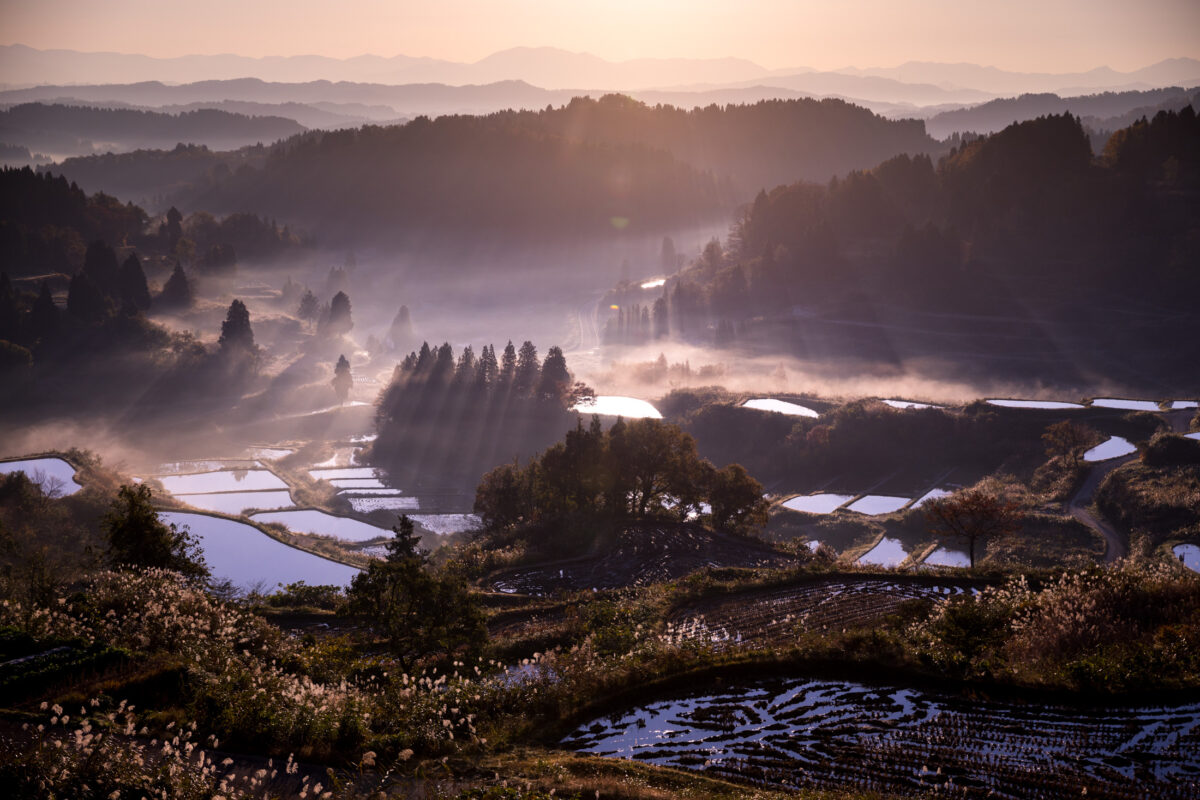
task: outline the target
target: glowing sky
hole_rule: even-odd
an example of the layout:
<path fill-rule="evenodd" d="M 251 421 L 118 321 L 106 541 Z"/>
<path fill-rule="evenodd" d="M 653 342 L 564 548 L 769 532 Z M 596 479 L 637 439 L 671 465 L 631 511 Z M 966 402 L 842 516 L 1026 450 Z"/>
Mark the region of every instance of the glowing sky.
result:
<path fill-rule="evenodd" d="M 365 54 L 422 56 L 471 62 L 508 47 L 548 45 L 618 60 L 640 57 L 742 57 L 770 68 L 808 66 L 820 69 L 895 65 L 910 60 L 977 63 L 1011 70 L 1065 72 L 1105 65 L 1128 71 L 1174 56 L 1200 57 L 1200 2 L 1193 0 L 933 0 L 902 2 L 895 0 L 509 0 L 119 0 L 0 0 L 0 44 L 22 43 L 33 47 L 148 54 L 161 57 L 200 53 L 233 53 L 250 56 L 312 54 L 341 57 Z"/>

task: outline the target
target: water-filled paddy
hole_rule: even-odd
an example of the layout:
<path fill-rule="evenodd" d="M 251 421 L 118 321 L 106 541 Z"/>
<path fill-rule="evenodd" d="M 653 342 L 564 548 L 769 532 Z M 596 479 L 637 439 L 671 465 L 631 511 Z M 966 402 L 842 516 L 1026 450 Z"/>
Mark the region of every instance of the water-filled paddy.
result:
<path fill-rule="evenodd" d="M 909 401 L 890 399 L 886 399 L 881 401 L 890 407 L 902 410 L 915 409 L 942 408 L 942 406 L 932 404 Z"/>
<path fill-rule="evenodd" d="M 1001 407 L 1012 408 L 1054 410 L 1082 409 L 1086 407 L 1081 404 L 1071 402 L 1028 400 L 988 399 L 987 403 Z"/>
<path fill-rule="evenodd" d="M 1174 555 L 1187 567 L 1193 571 L 1200 572 L 1200 547 L 1193 544 L 1182 544 L 1174 546 L 1173 551 Z"/>
<path fill-rule="evenodd" d="M 682 694 L 586 722 L 564 740 L 563 746 L 582 752 L 626 758 L 787 788 L 864 787 L 869 780 L 874 791 L 962 796 L 966 792 L 1003 798 L 1101 796 L 1120 790 L 1123 797 L 1195 797 L 1200 790 L 1200 703 L 1083 709 L 996 701 L 895 687 L 797 678 L 758 681 L 705 694 Z"/>
<path fill-rule="evenodd" d="M 845 508 L 849 510 L 868 515 L 880 515 L 895 512 L 909 503 L 911 498 L 906 497 L 879 495 L 866 495 Z"/>
<path fill-rule="evenodd" d="M 247 469 L 243 470 L 222 470 L 190 474 L 162 476 L 158 478 L 166 491 L 176 495 L 224 492 L 245 492 L 265 490 L 287 490 L 287 484 L 268 470 L 258 469 Z"/>
<path fill-rule="evenodd" d="M 741 407 L 790 415 L 812 418 L 819 418 L 819 413 L 813 409 L 797 404 L 780 400 L 767 398 L 753 398 L 744 402 Z"/>
<path fill-rule="evenodd" d="M 791 510 L 817 514 L 828 514 L 853 499 L 854 495 L 827 493 L 820 493 L 812 495 L 798 496 L 785 501 L 782 506 Z"/>
<path fill-rule="evenodd" d="M 908 555 L 903 546 L 901 540 L 890 537 L 885 537 L 869 551 L 858 559 L 858 563 L 866 565 L 873 565 L 887 567 L 897 566 L 905 560 Z"/>
<path fill-rule="evenodd" d="M 381 537 L 392 537 L 391 531 L 353 519 L 337 516 L 313 509 L 262 513 L 253 515 L 252 519 L 261 522 L 280 522 L 293 531 L 332 536 L 349 541 L 367 541 Z"/>
<path fill-rule="evenodd" d="M 1094 398 L 1091 403 L 1093 407 L 1114 409 L 1147 411 L 1156 412 L 1160 410 L 1158 403 L 1153 401 L 1137 400 L 1118 398 Z"/>
<path fill-rule="evenodd" d="M 255 447 L 250 449 L 249 453 L 251 458 L 267 460 L 276 460 L 284 458 L 295 452 L 292 448 L 259 447 Z"/>
<path fill-rule="evenodd" d="M 233 515 L 237 515 L 248 509 L 273 509 L 290 508 L 293 504 L 288 491 L 255 491 L 253 492 L 230 492 L 182 495 L 178 498 L 187 504 L 200 509 Z"/>
<path fill-rule="evenodd" d="M 327 481 L 336 487 L 343 489 L 389 489 L 381 480 L 375 478 L 331 478 Z"/>
<path fill-rule="evenodd" d="M 642 418 L 662 419 L 661 413 L 651 404 L 644 400 L 623 396 L 597 395 L 593 402 L 581 402 L 573 406 L 571 410 L 584 414 L 594 414 L 612 416 L 620 416 L 631 419 Z"/>
<path fill-rule="evenodd" d="M 252 526 L 237 521 L 183 512 L 161 512 L 159 516 L 166 523 L 187 526 L 200 541 L 206 562 L 215 578 L 227 578 L 243 590 L 261 585 L 270 592 L 278 585 L 302 581 L 312 586 L 329 584 L 347 587 L 358 570 L 354 568 L 293 548 L 266 535 Z"/>
<path fill-rule="evenodd" d="M 1192 409 L 1200 407 L 1200 403 L 1193 400 L 1175 400 L 1169 405 L 1172 410 Z"/>
<path fill-rule="evenodd" d="M 920 508 L 925 504 L 933 500 L 949 496 L 952 492 L 939 488 L 935 488 L 918 498 L 913 504 L 912 508 Z"/>
<path fill-rule="evenodd" d="M 1137 448 L 1123 437 L 1113 436 L 1103 443 L 1087 451 L 1083 457 L 1084 461 L 1097 462 L 1119 457 L 1135 452 Z"/>
<path fill-rule="evenodd" d="M 970 567 L 970 562 L 969 555 L 963 551 L 948 549 L 944 547 L 938 547 L 935 551 L 926 558 L 922 563 L 934 566 L 959 567 Z"/>
<path fill-rule="evenodd" d="M 64 496 L 78 492 L 82 487 L 74 478 L 76 472 L 74 467 L 63 459 L 54 457 L 0 462 L 0 474 L 23 472 L 30 481 L 39 485 L 44 492 L 55 491 Z"/>

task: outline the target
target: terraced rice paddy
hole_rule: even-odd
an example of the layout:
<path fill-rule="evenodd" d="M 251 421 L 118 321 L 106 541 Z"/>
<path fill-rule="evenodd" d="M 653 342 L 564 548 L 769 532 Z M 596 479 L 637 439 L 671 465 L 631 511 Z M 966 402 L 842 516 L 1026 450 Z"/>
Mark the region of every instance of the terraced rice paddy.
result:
<path fill-rule="evenodd" d="M 409 511 L 419 509 L 419 500 L 414 497 L 397 495 L 391 490 L 377 490 L 381 494 L 375 495 L 375 490 L 351 490 L 347 495 L 347 499 L 352 509 L 359 513 L 369 513 L 376 510 L 395 511 Z M 386 495 L 382 495 L 384 491 L 390 492 Z"/>
<path fill-rule="evenodd" d="M 1094 398 L 1091 403 L 1092 407 L 1103 408 L 1156 412 L 1160 410 L 1158 403 L 1151 401 L 1116 398 Z"/>
<path fill-rule="evenodd" d="M 668 618 L 669 631 L 675 639 L 700 639 L 718 643 L 741 643 L 755 647 L 785 646 L 794 639 L 799 631 L 824 628 L 837 629 L 865 625 L 896 611 L 902 602 L 917 599 L 939 599 L 973 591 L 970 582 L 860 577 L 848 578 L 824 578 L 772 589 L 743 592 L 696 602 L 677 609 Z"/>
<path fill-rule="evenodd" d="M 570 409 L 583 414 L 595 414 L 605 416 L 621 416 L 628 419 L 647 418 L 662 419 L 662 414 L 651 404 L 647 401 L 631 397 L 599 395 L 591 402 L 580 402 Z"/>
<path fill-rule="evenodd" d="M 934 488 L 913 502 L 912 508 L 919 508 L 933 500 L 949 496 L 953 492 L 938 488 Z"/>
<path fill-rule="evenodd" d="M 1099 445 L 1088 450 L 1083 456 L 1083 460 L 1089 462 L 1099 462 L 1123 456 L 1136 452 L 1137 448 L 1123 437 L 1114 436 Z"/>
<path fill-rule="evenodd" d="M 284 524 L 293 531 L 325 535 L 356 542 L 368 541 L 382 537 L 392 537 L 391 531 L 353 519 L 338 516 L 314 509 L 297 510 L 254 514 L 251 518 L 259 522 L 276 522 Z"/>
<path fill-rule="evenodd" d="M 901 410 L 939 408 L 943 408 L 943 406 L 933 404 L 891 399 L 881 400 L 885 405 Z"/>
<path fill-rule="evenodd" d="M 898 538 L 885 537 L 869 551 L 858 559 L 858 564 L 891 567 L 897 566 L 909 556 L 904 549 L 903 544 Z"/>
<path fill-rule="evenodd" d="M 814 495 L 796 496 L 782 503 L 783 507 L 791 510 L 815 514 L 827 514 L 832 512 L 854 498 L 854 495 L 827 493 L 819 493 Z"/>
<path fill-rule="evenodd" d="M 866 495 L 846 507 L 847 510 L 869 515 L 879 515 L 891 513 L 897 511 L 909 503 L 911 498 L 905 497 L 881 495 Z"/>
<path fill-rule="evenodd" d="M 720 691 L 677 696 L 584 723 L 562 742 L 573 750 L 689 769 L 749 783 L 786 788 L 843 788 L 944 797 L 1047 798 L 1056 797 L 1163 798 L 1168 800 L 1200 797 L 1200 703 L 1101 708 L 1067 708 L 1039 703 L 1019 704 L 895 687 L 797 678 L 758 681 Z"/>
<path fill-rule="evenodd" d="M 261 587 L 270 592 L 278 585 L 302 581 L 310 585 L 335 585 L 347 587 L 359 570 L 292 547 L 268 536 L 253 526 L 241 522 L 199 514 L 169 511 L 159 515 L 164 522 L 187 527 L 199 539 L 205 560 L 215 578 L 227 578 L 241 589 Z"/>
<path fill-rule="evenodd" d="M 1200 547 L 1193 544 L 1180 544 L 1173 547 L 1173 553 L 1185 566 L 1194 571 L 1200 572 Z"/>
<path fill-rule="evenodd" d="M 820 416 L 818 412 L 810 408 L 794 403 L 775 399 L 763 398 L 754 398 L 744 402 L 741 407 L 790 415 L 812 418 L 816 418 Z"/>
<path fill-rule="evenodd" d="M 264 469 L 245 469 L 243 470 L 221 470 L 189 474 L 163 476 L 158 478 L 165 490 L 175 495 L 206 494 L 222 492 L 245 492 L 269 490 L 288 490 L 287 484 L 271 472 Z"/>
<path fill-rule="evenodd" d="M 962 551 L 954 550 L 939 546 L 936 550 L 924 559 L 923 564 L 934 566 L 959 567 L 970 567 L 970 562 L 969 555 Z"/>
<path fill-rule="evenodd" d="M 427 514 L 409 515 L 413 522 L 433 533 L 443 535 L 478 529 L 483 524 L 476 514 L 460 514 L 448 513 L 446 514 Z"/>
<path fill-rule="evenodd" d="M 45 491 L 56 491 L 63 496 L 77 493 L 82 487 L 74 478 L 76 472 L 74 467 L 63 459 L 55 457 L 27 459 L 0 462 L 0 474 L 7 474 L 15 472 L 23 472 L 30 481 L 37 484 Z"/>
<path fill-rule="evenodd" d="M 1052 410 L 1061 410 L 1082 409 L 1086 407 L 1081 404 L 1069 402 L 1031 400 L 989 399 L 986 402 L 992 405 L 1009 408 Z"/>
<path fill-rule="evenodd" d="M 251 491 L 180 495 L 179 500 L 195 508 L 231 515 L 238 515 L 251 509 L 268 510 L 289 508 L 293 505 L 289 491 Z"/>

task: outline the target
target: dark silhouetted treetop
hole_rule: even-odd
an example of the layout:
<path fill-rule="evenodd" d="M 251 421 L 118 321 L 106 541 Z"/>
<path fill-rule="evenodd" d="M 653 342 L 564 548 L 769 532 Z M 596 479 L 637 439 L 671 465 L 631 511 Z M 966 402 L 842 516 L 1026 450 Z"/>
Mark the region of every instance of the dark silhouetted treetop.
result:
<path fill-rule="evenodd" d="M 157 302 L 161 306 L 165 308 L 185 308 L 191 306 L 193 302 L 193 297 L 190 283 L 179 261 L 176 261 L 172 273 L 164 285 Z"/>
<path fill-rule="evenodd" d="M 89 245 L 84 260 L 83 271 L 98 290 L 107 297 L 114 300 L 120 300 L 120 285 L 118 261 L 114 250 L 101 240 L 96 240 Z"/>
<path fill-rule="evenodd" d="M 338 291 L 331 299 L 328 316 L 325 321 L 324 332 L 331 336 L 341 336 L 347 334 L 353 327 L 353 323 L 349 296 L 344 291 Z"/>
<path fill-rule="evenodd" d="M 84 321 L 93 322 L 110 312 L 111 306 L 106 297 L 100 292 L 87 274 L 79 271 L 71 280 L 68 291 L 67 306 L 68 312 L 73 316 Z"/>
<path fill-rule="evenodd" d="M 300 319 L 310 323 L 316 320 L 320 312 L 319 302 L 311 290 L 306 289 L 301 297 L 297 310 L 297 315 Z"/>
<path fill-rule="evenodd" d="M 537 350 L 531 341 L 526 340 L 518 350 L 513 385 L 514 392 L 519 396 L 529 396 L 537 389 L 540 372 L 540 367 Z"/>
<path fill-rule="evenodd" d="M 235 299 L 231 303 L 225 320 L 222 324 L 219 345 L 222 353 L 243 352 L 254 354 L 257 350 L 250 322 L 249 311 L 241 300 Z"/>
<path fill-rule="evenodd" d="M 147 310 L 151 304 L 151 297 L 141 261 L 135 253 L 130 253 L 126 260 L 122 263 L 119 276 L 120 296 L 121 302 L 142 311 Z"/>
<path fill-rule="evenodd" d="M 351 373 L 351 365 L 344 355 L 339 356 L 338 360 L 335 366 L 334 373 L 331 383 L 340 404 L 344 404 L 348 398 L 353 384 L 353 379 Z"/>
<path fill-rule="evenodd" d="M 568 369 L 565 357 L 560 347 L 552 346 L 548 351 L 542 367 L 537 393 L 538 398 L 544 401 L 554 401 L 559 402 L 570 393 L 573 378 Z"/>

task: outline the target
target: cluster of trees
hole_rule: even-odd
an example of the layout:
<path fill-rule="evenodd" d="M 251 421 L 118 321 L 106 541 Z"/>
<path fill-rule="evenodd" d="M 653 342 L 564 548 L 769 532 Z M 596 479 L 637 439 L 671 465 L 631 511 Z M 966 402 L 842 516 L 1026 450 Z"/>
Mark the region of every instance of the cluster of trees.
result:
<path fill-rule="evenodd" d="M 109 149 L 173 148 L 179 142 L 203 143 L 222 150 L 259 142 L 270 142 L 300 133 L 305 128 L 289 118 L 266 116 L 250 116 L 214 109 L 199 109 L 176 114 L 134 109 L 35 103 L 24 103 L 0 111 L 0 128 L 4 129 L 8 141 L 49 152 L 73 155 L 89 155 L 98 143 Z"/>
<path fill-rule="evenodd" d="M 1094 157 L 1083 125 L 1071 115 L 1051 116 L 1012 125 L 993 135 L 968 140 L 936 162 L 924 154 L 896 156 L 867 171 L 856 171 L 826 184 L 798 183 L 760 192 L 733 227 L 726 248 L 712 248 L 668 286 L 668 309 L 679 286 L 689 286 L 698 299 L 698 332 L 721 322 L 782 313 L 818 298 L 868 297 L 916 308 L 1000 308 L 1005 299 L 1052 286 L 1080 285 L 1116 291 L 1158 280 L 1180 287 L 1200 288 L 1200 272 L 1194 269 L 1200 232 L 1187 200 L 1200 186 L 1200 124 L 1190 106 L 1178 112 L 1165 111 L 1112 135 L 1101 157 Z"/>
<path fill-rule="evenodd" d="M 465 347 L 457 357 L 448 342 L 434 349 L 427 342 L 397 365 L 391 381 L 378 400 L 376 420 L 378 435 L 374 450 L 375 461 L 405 480 L 420 480 L 424 473 L 450 475 L 464 486 L 471 486 L 484 470 L 517 456 L 531 454 L 555 441 L 573 422 L 569 408 L 591 391 L 574 381 L 562 350 L 556 346 L 550 348 L 542 361 L 533 342 L 525 341 L 518 350 L 510 340 L 498 357 L 494 345 L 485 345 L 477 356 L 472 346 Z"/>
<path fill-rule="evenodd" d="M 88 242 L 99 239 L 120 244 L 138 242 L 147 220 L 147 214 L 137 206 L 121 203 L 113 197 L 100 193 L 88 197 L 76 184 L 63 177 L 36 173 L 27 167 L 19 169 L 3 168 L 0 172 L 0 261 L 13 277 L 56 272 L 72 274 L 82 265 Z"/>
<path fill-rule="evenodd" d="M 765 525 L 767 505 L 762 486 L 736 463 L 719 470 L 698 455 L 695 440 L 676 426 L 655 419 L 619 420 L 606 432 L 595 416 L 587 429 L 581 421 L 559 442 L 522 467 L 516 462 L 495 468 L 486 474 L 476 490 L 475 510 L 490 529 L 562 519 L 573 514 L 600 515 L 616 519 L 658 516 L 684 520 L 697 515 L 707 516 L 716 528 L 741 533 Z"/>

